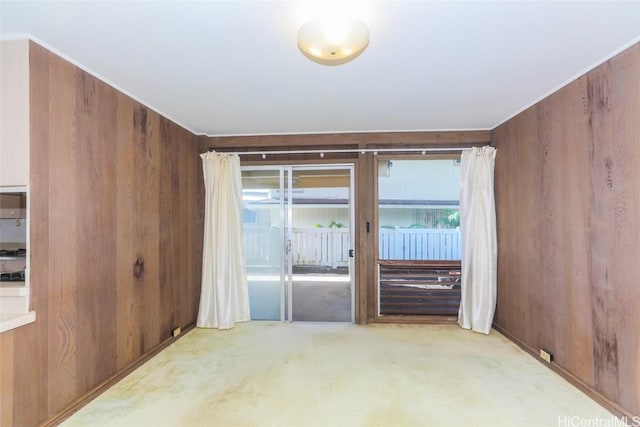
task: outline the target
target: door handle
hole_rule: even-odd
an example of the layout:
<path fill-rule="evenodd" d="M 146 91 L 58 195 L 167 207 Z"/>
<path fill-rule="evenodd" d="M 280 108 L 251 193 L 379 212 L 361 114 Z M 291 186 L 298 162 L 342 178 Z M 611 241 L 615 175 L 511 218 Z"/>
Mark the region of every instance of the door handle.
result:
<path fill-rule="evenodd" d="M 287 255 L 288 254 L 291 252 L 292 244 L 291 239 L 287 240 L 287 241 L 285 250 Z"/>
<path fill-rule="evenodd" d="M 354 258 L 354 249 L 349 249 L 348 254 L 349 258 Z"/>

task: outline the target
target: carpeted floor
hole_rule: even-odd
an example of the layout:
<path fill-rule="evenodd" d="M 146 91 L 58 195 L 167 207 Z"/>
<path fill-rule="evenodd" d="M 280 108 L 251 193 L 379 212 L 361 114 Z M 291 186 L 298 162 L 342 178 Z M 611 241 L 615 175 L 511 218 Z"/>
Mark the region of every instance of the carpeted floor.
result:
<path fill-rule="evenodd" d="M 613 420 L 612 415 L 582 393 L 498 333 L 486 336 L 462 330 L 454 325 L 375 325 L 363 326 L 335 323 L 290 323 L 250 322 L 226 331 L 196 329 L 186 335 L 66 421 L 65 426 L 426 426 L 556 426 L 579 420 Z"/>

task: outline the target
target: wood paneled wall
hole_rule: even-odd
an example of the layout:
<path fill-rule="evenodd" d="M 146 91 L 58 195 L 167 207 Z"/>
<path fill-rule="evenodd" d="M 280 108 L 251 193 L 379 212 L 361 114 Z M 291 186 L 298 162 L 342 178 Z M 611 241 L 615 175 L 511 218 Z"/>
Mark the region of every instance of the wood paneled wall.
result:
<path fill-rule="evenodd" d="M 201 167 L 196 136 L 37 45 L 30 43 L 31 160 L 31 235 L 30 239 L 32 307 L 37 313 L 37 322 L 0 335 L 1 426 L 34 426 L 51 419 L 95 388 L 171 338 L 172 328 L 191 325 L 196 319 L 200 288 L 203 207 Z"/>
<path fill-rule="evenodd" d="M 636 44 L 495 129 L 493 138 L 498 151 L 496 162 L 496 189 L 498 236 L 498 302 L 495 325 L 512 339 L 535 353 L 542 347 L 554 353 L 555 361 L 553 366 L 617 412 L 626 415 L 640 414 L 640 208 L 640 44 Z"/>

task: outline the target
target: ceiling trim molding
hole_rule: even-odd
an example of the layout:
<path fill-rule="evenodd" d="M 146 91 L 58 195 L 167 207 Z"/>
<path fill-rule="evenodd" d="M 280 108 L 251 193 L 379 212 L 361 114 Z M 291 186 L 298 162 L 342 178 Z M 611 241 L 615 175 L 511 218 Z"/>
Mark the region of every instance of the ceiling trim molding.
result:
<path fill-rule="evenodd" d="M 151 105 L 147 102 L 137 97 L 128 91 L 120 87 L 96 72 L 43 41 L 39 39 L 31 34 L 27 33 L 28 34 L 14 34 L 0 38 L 1 41 L 22 40 L 29 40 L 41 46 L 66 61 L 115 89 L 135 101 L 139 103 L 186 130 L 196 136 L 201 135 L 192 129 L 179 122 L 157 108 Z"/>
<path fill-rule="evenodd" d="M 494 128 L 460 128 L 458 129 L 424 129 L 390 130 L 361 130 L 339 131 L 320 131 L 298 132 L 270 133 L 258 133 L 236 134 L 209 134 L 205 133 L 197 134 L 198 136 L 212 138 L 245 138 L 258 137 L 281 136 L 302 136 L 325 135 L 346 135 L 357 134 L 361 135 L 378 134 L 408 134 L 412 133 L 416 134 L 433 133 L 469 132 L 489 132 Z"/>
<path fill-rule="evenodd" d="M 584 75 L 631 47 L 640 42 L 640 36 L 638 36 L 603 57 L 565 81 L 547 92 L 532 102 L 527 104 L 508 117 L 494 125 L 492 129 L 495 129 L 530 108 L 563 88 Z"/>

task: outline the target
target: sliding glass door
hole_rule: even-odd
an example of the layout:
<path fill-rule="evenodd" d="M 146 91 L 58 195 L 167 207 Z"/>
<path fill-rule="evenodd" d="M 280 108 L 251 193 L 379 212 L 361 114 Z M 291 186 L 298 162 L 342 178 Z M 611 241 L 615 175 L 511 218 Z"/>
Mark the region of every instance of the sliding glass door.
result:
<path fill-rule="evenodd" d="M 291 241 L 292 291 L 292 320 L 297 321 L 331 321 L 348 322 L 352 321 L 352 309 L 351 262 L 350 251 L 353 247 L 351 236 L 351 222 L 351 169 L 342 167 L 317 169 L 317 167 L 297 167 L 292 170 L 292 191 L 288 206 L 291 217 L 289 236 Z"/>
<path fill-rule="evenodd" d="M 352 256 L 353 240 L 352 232 L 353 226 L 352 195 L 353 165 L 334 165 L 330 166 L 276 166 L 243 168 L 243 214 L 246 257 L 252 320 L 324 321 L 353 322 L 353 260 Z"/>
<path fill-rule="evenodd" d="M 284 304 L 283 281 L 285 276 L 284 239 L 285 232 L 283 211 L 284 201 L 283 193 L 284 179 L 284 169 L 259 169 L 255 170 L 243 170 L 242 174 L 243 190 L 243 221 L 245 244 L 245 252 L 252 320 L 280 320 L 284 315 Z"/>

